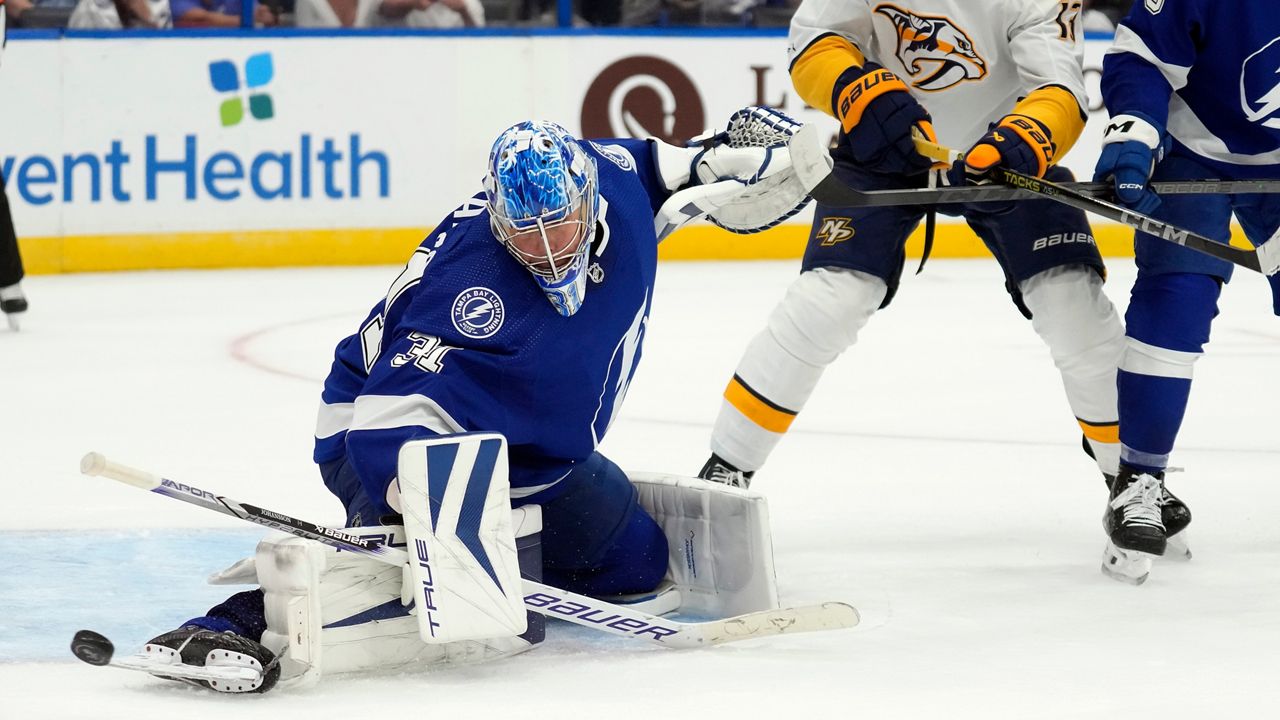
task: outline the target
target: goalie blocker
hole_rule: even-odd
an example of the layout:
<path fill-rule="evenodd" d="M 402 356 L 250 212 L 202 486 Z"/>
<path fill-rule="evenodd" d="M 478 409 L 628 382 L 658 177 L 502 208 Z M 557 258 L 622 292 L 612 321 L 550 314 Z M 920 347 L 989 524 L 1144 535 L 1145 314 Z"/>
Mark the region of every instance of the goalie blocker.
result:
<path fill-rule="evenodd" d="M 260 542 L 255 555 L 210 578 L 212 584 L 258 584 L 264 592 L 267 627 L 261 642 L 280 658 L 282 680 L 292 685 L 310 685 L 326 674 L 494 659 L 528 651 L 545 637 L 545 619 L 525 606 L 561 602 L 554 598 L 523 597 L 519 578 L 542 581 L 541 510 L 536 504 L 510 509 L 505 439 L 494 433 L 473 433 L 407 443 L 399 453 L 399 482 L 405 526 L 348 528 L 344 532 L 410 552 L 409 572 L 375 559 L 283 533 L 274 533 Z M 657 614 L 677 611 L 719 617 L 778 608 L 766 499 L 761 494 L 696 479 L 651 473 L 633 473 L 628 476 L 638 491 L 640 504 L 657 521 L 667 539 L 670 554 L 667 578 L 653 594 L 609 599 Z"/>

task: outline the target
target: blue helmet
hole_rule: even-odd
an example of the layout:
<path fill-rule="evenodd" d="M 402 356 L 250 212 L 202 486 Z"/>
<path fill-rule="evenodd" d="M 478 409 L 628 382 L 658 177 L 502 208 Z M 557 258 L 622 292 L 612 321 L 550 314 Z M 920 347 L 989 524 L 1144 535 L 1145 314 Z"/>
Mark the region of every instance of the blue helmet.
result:
<path fill-rule="evenodd" d="M 495 237 L 529 270 L 559 314 L 570 316 L 580 308 L 585 291 L 586 269 L 599 202 L 595 160 L 587 154 L 577 140 L 558 124 L 544 121 L 526 121 L 510 127 L 499 135 L 491 150 L 485 182 L 486 200 Z"/>

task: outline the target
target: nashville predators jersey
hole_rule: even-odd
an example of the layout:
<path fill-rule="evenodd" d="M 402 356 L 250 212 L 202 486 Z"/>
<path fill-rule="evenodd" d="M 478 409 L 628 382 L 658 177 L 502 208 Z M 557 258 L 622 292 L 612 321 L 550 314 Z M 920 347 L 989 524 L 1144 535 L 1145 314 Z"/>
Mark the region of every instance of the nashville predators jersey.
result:
<path fill-rule="evenodd" d="M 837 79 L 849 67 L 873 60 L 902 79 L 916 99 L 930 112 L 940 142 L 958 149 L 967 148 L 987 132 L 989 124 L 1012 111 L 1035 117 L 1052 130 L 1056 161 L 1064 155 L 1084 127 L 1086 100 L 1082 69 L 1084 47 L 1080 0 L 804 0 L 791 21 L 788 50 L 791 76 L 798 93 L 809 104 L 833 115 L 832 97 Z"/>

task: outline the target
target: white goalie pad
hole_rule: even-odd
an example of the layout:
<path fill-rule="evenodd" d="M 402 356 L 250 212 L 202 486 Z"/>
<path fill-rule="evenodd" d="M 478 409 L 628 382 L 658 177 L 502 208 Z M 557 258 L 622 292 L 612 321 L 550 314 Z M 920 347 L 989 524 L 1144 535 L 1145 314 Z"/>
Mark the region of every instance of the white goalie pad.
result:
<path fill-rule="evenodd" d="M 680 612 L 720 617 L 779 608 L 767 504 L 763 494 L 699 479 L 662 474 L 629 472 L 628 477 L 639 493 L 640 504 L 660 525 L 669 543 L 669 578 L 680 592 Z"/>
<path fill-rule="evenodd" d="M 489 660 L 522 652 L 534 646 L 527 638 L 512 637 L 427 644 L 420 639 L 412 576 L 399 568 L 375 559 L 283 533 L 272 533 L 259 543 L 255 556 L 209 578 L 216 584 L 257 583 L 264 592 L 267 629 L 260 641 L 281 659 L 282 681 L 294 686 L 313 684 L 324 675 L 364 671 L 401 669 L 443 663 L 462 663 Z M 409 541 L 402 526 L 344 528 L 346 533 L 405 549 Z M 517 537 L 533 539 L 541 530 L 541 508 L 534 505 L 509 511 Z"/>
<path fill-rule="evenodd" d="M 516 636 L 528 628 L 511 512 L 506 439 L 497 433 L 466 433 L 406 442 L 399 452 L 397 482 L 405 525 L 421 639 L 428 643 Z"/>

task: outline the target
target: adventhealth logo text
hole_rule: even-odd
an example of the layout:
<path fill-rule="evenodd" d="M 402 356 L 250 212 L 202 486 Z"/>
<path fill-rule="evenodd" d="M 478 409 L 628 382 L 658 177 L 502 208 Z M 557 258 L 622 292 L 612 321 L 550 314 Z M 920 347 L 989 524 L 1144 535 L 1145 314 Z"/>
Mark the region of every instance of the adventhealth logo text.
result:
<path fill-rule="evenodd" d="M 207 147 L 212 141 L 195 133 L 203 128 L 216 129 L 206 108 L 185 134 L 152 134 L 107 140 L 109 147 L 72 151 L 59 155 L 0 156 L 0 169 L 13 192 L 29 205 L 45 205 L 58 200 L 65 204 L 102 202 L 105 197 L 122 204 L 136 200 L 232 201 L 244 197 L 271 200 L 323 198 L 334 200 L 389 196 L 390 164 L 387 153 L 367 147 L 358 131 L 343 138 L 316 136 L 305 132 L 283 143 L 258 140 L 263 131 L 246 127 L 220 131 L 235 135 L 234 150 Z M 264 90 L 276 76 L 272 53 L 257 53 L 246 58 L 241 66 L 230 60 L 220 59 L 207 63 L 209 83 L 219 99 L 218 118 L 223 129 L 239 125 L 247 114 L 261 122 L 275 117 L 273 97 Z M 273 122 L 271 136 L 279 139 L 281 126 Z"/>
<path fill-rule="evenodd" d="M 6 180 L 26 204 L 44 205 L 59 199 L 64 203 L 101 202 L 105 195 L 120 203 L 133 201 L 139 193 L 147 201 L 181 198 L 190 202 L 207 198 L 228 202 L 249 195 L 264 200 L 284 200 L 298 198 L 354 199 L 370 195 L 376 186 L 377 197 L 389 197 L 390 166 L 385 152 L 364 149 L 360 133 L 351 133 L 345 141 L 302 133 L 294 146 L 247 154 L 223 150 L 207 153 L 194 133 L 185 135 L 181 140 L 149 134 L 143 136 L 141 151 L 124 139 L 111 139 L 109 150 L 49 156 L 3 157 L 0 167 Z"/>

